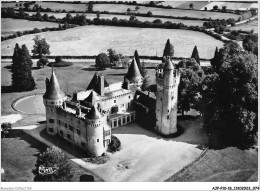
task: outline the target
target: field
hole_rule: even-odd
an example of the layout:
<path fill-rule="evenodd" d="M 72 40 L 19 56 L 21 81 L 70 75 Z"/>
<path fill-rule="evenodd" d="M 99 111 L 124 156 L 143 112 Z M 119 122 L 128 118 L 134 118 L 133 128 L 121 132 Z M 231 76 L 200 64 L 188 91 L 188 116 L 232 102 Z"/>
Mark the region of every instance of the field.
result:
<path fill-rule="evenodd" d="M 173 23 L 178 23 L 182 22 L 184 24 L 188 26 L 203 26 L 203 22 L 205 21 L 197 20 L 187 20 L 175 19 L 161 18 L 159 19 L 163 22 L 170 21 Z M 117 17 L 119 19 L 124 19 L 129 20 L 130 16 L 128 15 L 120 15 L 106 14 L 102 14 L 101 13 L 100 18 L 108 19 L 112 19 L 115 17 Z M 148 21 L 152 22 L 159 18 L 149 17 L 141 17 L 137 16 L 136 18 L 140 21 L 145 22 L 143 21 Z M 66 13 L 59 13 L 47 12 L 48 16 L 52 16 L 52 15 L 56 17 L 57 18 L 64 18 L 66 15 Z M 91 19 L 93 19 L 97 17 L 97 15 L 95 14 L 86 13 L 86 18 Z M 36 12 L 26 12 L 30 15 L 36 14 Z M 78 13 L 71 13 L 72 16 L 74 16 Z"/>
<path fill-rule="evenodd" d="M 50 2 L 36 2 L 36 4 L 37 4 L 43 8 L 49 8 L 53 10 L 60 10 L 71 11 L 75 10 L 73 11 L 77 11 L 80 12 L 78 11 L 85 12 L 87 9 L 87 5 L 85 4 L 79 4 L 63 3 L 52 2 L 48 1 Z M 33 6 L 35 5 L 30 5 Z"/>
<path fill-rule="evenodd" d="M 252 21 L 246 24 L 243 24 L 232 27 L 229 28 L 232 30 L 236 30 L 251 31 L 253 28 L 254 32 L 254 33 L 258 33 L 258 20 L 253 20 L 255 21 Z"/>
<path fill-rule="evenodd" d="M 42 29 L 40 28 L 51 27 L 58 27 L 58 24 L 56 23 L 49 22 L 31 21 L 20 19 L 5 18 L 1 18 L 1 36 L 7 36 L 13 34 L 18 31 L 32 30 L 35 28 Z"/>
<path fill-rule="evenodd" d="M 228 148 L 219 150 L 211 150 L 207 151 L 205 155 L 197 161 L 187 168 L 181 172 L 174 175 L 167 180 L 171 182 L 233 182 L 253 182 L 258 180 L 258 170 L 257 172 L 258 164 L 258 153 L 254 150 L 240 150 L 233 147 Z"/>
<path fill-rule="evenodd" d="M 210 3 L 206 1 L 165 1 L 161 3 L 158 3 L 165 6 L 171 5 L 170 6 L 174 7 L 172 8 L 186 9 L 190 9 L 189 5 L 192 4 L 193 4 L 193 9 L 197 10 L 201 10 L 200 9 Z"/>
<path fill-rule="evenodd" d="M 200 32 L 184 30 L 164 29 L 142 28 L 122 27 L 100 26 L 94 26 L 84 26 L 66 30 L 65 31 L 45 32 L 40 34 L 41 37 L 46 38 L 46 40 L 50 45 L 51 55 L 96 55 L 102 52 L 106 52 L 110 47 L 116 50 L 116 51 L 125 55 L 132 55 L 137 48 L 139 55 L 147 55 L 156 56 L 156 50 L 159 56 L 162 54 L 167 39 L 170 39 L 175 48 L 175 57 L 190 57 L 194 46 L 197 45 L 200 57 L 209 59 L 213 57 L 216 46 L 220 48 L 223 44 L 221 41 L 217 40 L 212 37 Z M 33 46 L 33 39 L 35 35 L 26 35 L 18 38 L 7 40 L 2 42 L 2 48 L 1 46 L 2 55 L 12 55 L 15 43 L 26 44 L 29 50 L 31 50 Z"/>
<path fill-rule="evenodd" d="M 168 9 L 157 8 L 140 6 L 140 9 L 137 11 L 141 13 L 146 13 L 150 11 L 155 15 L 162 15 L 179 17 L 183 17 L 188 16 L 186 17 L 204 18 L 221 19 L 225 19 L 232 18 L 236 19 L 240 16 L 239 15 L 228 13 L 224 13 L 212 12 L 204 11 L 188 10 Z M 116 5 L 110 4 L 98 4 L 94 5 L 94 10 L 96 11 L 100 11 L 119 12 L 126 12 L 129 7 L 131 10 L 135 10 L 135 6 L 130 5 L 114 4 Z"/>
<path fill-rule="evenodd" d="M 201 8 L 201 11 L 202 9 L 203 11 L 206 6 L 208 11 L 209 10 L 213 9 L 213 8 L 216 4 L 221 10 L 223 6 L 225 6 L 228 8 L 226 9 L 237 10 L 239 9 L 244 10 L 248 9 L 256 3 L 246 3 L 230 2 L 212 2 L 207 5 Z"/>

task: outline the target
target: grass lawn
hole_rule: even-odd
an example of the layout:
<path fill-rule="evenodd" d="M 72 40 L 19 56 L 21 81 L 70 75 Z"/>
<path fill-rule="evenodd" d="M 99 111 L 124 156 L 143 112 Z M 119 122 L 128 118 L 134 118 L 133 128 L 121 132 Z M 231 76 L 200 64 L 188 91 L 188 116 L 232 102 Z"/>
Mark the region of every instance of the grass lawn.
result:
<path fill-rule="evenodd" d="M 223 42 L 215 39 L 210 36 L 200 32 L 186 30 L 170 29 L 142 28 L 127 27 L 97 26 L 89 25 L 61 31 L 45 32 L 40 34 L 41 38 L 46 38 L 47 43 L 49 43 L 51 55 L 97 55 L 102 52 L 106 52 L 109 47 L 124 55 L 132 56 L 135 50 L 138 50 L 139 55 L 148 55 L 155 56 L 157 50 L 158 55 L 162 55 L 167 39 L 170 39 L 174 47 L 175 51 L 174 56 L 179 57 L 190 57 L 194 46 L 197 45 L 200 58 L 213 58 L 216 46 L 220 48 L 223 44 Z M 4 41 L 1 43 L 2 47 L 1 46 L 2 55 L 12 55 L 16 43 L 25 44 L 31 53 L 34 44 L 33 39 L 36 34 L 32 34 Z"/>
<path fill-rule="evenodd" d="M 161 18 L 159 19 L 163 22 L 169 21 L 173 23 L 178 23 L 182 22 L 184 24 L 188 26 L 203 26 L 203 22 L 205 21 L 197 20 L 187 20 L 175 19 Z M 121 15 L 105 14 L 101 14 L 100 17 L 102 19 L 111 19 L 111 20 L 115 17 L 117 17 L 119 19 L 124 19 L 129 20 L 130 16 L 128 15 Z M 144 22 L 147 21 L 152 22 L 158 18 L 150 17 L 137 17 L 139 16 L 135 17 L 140 21 Z M 47 12 L 48 16 L 52 16 L 52 15 L 56 17 L 57 18 L 64 18 L 66 15 L 66 13 L 61 13 Z M 97 17 L 97 15 L 95 14 L 86 13 L 86 18 L 91 19 L 93 19 Z M 26 12 L 30 15 L 36 14 L 36 12 Z M 72 16 L 74 16 L 78 13 L 71 13 Z"/>
<path fill-rule="evenodd" d="M 208 182 L 243 182 L 250 181 L 254 182 L 258 180 L 258 153 L 254 150 L 242 150 L 232 147 L 220 150 L 208 150 L 204 156 L 187 168 L 169 178 L 167 181 L 172 182 L 201 182 L 199 181 Z"/>
<path fill-rule="evenodd" d="M 12 130 L 10 136 L 6 138 L 1 139 L 1 167 L 5 170 L 4 174 L 1 174 L 1 181 L 6 182 L 32 182 L 34 178 L 32 171 L 34 169 L 38 154 L 46 150 L 46 145 L 38 141 L 29 135 L 20 130 Z M 92 173 L 71 161 L 73 178 L 72 181 L 79 182 L 79 176 L 85 173 L 88 174 L 92 174 Z M 100 178 L 96 176 L 94 181 L 102 181 Z"/>
<path fill-rule="evenodd" d="M 13 34 L 18 31 L 32 30 L 35 28 L 41 29 L 47 27 L 58 27 L 58 24 L 56 23 L 49 22 L 31 21 L 26 20 L 22 19 L 3 18 L 2 18 L 1 19 L 1 36 L 7 36 Z"/>
<path fill-rule="evenodd" d="M 188 16 L 186 17 L 204 18 L 221 19 L 225 19 L 232 18 L 236 19 L 239 18 L 239 15 L 228 13 L 211 12 L 205 11 L 188 10 L 168 9 L 150 7 L 140 6 L 140 9 L 137 11 L 141 13 L 146 13 L 150 11 L 155 15 L 177 16 L 183 17 Z M 95 11 L 100 11 L 119 12 L 127 12 L 128 7 L 129 8 L 134 11 L 136 6 L 132 5 L 114 4 L 116 5 L 110 4 L 97 4 L 93 6 Z"/>
<path fill-rule="evenodd" d="M 258 33 L 258 20 L 253 20 L 255 21 L 252 21 L 248 23 L 239 25 L 232 27 L 229 28 L 232 30 L 238 30 L 247 31 L 251 31 L 253 28 L 254 32 L 254 33 Z"/>

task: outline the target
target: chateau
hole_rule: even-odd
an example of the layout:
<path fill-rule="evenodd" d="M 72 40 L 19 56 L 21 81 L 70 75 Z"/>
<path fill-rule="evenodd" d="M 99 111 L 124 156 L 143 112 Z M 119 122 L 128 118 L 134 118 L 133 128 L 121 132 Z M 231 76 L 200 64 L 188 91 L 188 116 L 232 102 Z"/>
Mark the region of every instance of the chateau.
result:
<path fill-rule="evenodd" d="M 166 136 L 173 134 L 177 132 L 177 99 L 180 76 L 169 58 L 165 62 L 156 67 L 156 81 L 157 91 L 153 93 L 140 91 L 143 79 L 134 58 L 122 82 L 109 85 L 103 76 L 96 73 L 93 77 L 85 91 L 75 92 L 72 97 L 67 96 L 60 88 L 55 72 L 53 71 L 50 79 L 46 78 L 46 91 L 43 97 L 43 101 L 46 108 L 47 132 L 51 135 L 58 135 L 67 140 L 84 149 L 88 154 L 98 156 L 105 152 L 111 140 L 111 129 L 115 128 L 139 119 L 144 124 L 148 125 L 155 131 Z"/>

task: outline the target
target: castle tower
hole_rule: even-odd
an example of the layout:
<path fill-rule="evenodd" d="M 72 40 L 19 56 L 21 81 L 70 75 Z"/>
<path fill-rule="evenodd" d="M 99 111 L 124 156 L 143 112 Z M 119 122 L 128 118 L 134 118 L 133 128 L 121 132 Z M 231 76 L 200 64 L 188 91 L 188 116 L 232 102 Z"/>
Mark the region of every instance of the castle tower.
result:
<path fill-rule="evenodd" d="M 141 74 L 137 64 L 135 58 L 133 58 L 132 62 L 124 79 L 124 82 L 123 87 L 129 88 L 129 87 L 133 86 L 133 85 L 139 89 L 140 89 L 140 88 L 142 84 L 143 78 Z M 125 84 L 126 83 L 128 84 Z"/>
<path fill-rule="evenodd" d="M 87 148 L 90 153 L 96 156 L 101 156 L 99 155 L 103 154 L 107 147 L 107 145 L 105 142 L 104 137 L 104 133 L 105 125 L 107 125 L 106 117 L 100 113 L 96 107 L 97 106 L 92 106 L 90 111 L 87 115 L 86 118 L 87 130 L 87 134 L 86 132 L 88 142 L 87 144 Z"/>
<path fill-rule="evenodd" d="M 47 130 L 48 134 L 53 135 L 57 134 L 57 121 L 56 110 L 56 106 L 61 106 L 66 99 L 67 98 L 66 94 L 62 91 L 61 92 L 60 87 L 56 76 L 53 70 L 52 69 L 52 74 L 50 80 L 47 77 L 46 80 L 46 91 L 44 95 L 43 96 L 43 102 L 45 106 L 46 112 Z"/>
<path fill-rule="evenodd" d="M 156 125 L 155 130 L 164 135 L 169 135 L 177 132 L 177 105 L 178 87 L 180 79 L 180 77 L 179 73 L 175 70 L 173 65 L 169 58 L 167 58 L 166 62 L 163 68 L 157 68 L 156 71 L 157 95 L 156 93 Z"/>

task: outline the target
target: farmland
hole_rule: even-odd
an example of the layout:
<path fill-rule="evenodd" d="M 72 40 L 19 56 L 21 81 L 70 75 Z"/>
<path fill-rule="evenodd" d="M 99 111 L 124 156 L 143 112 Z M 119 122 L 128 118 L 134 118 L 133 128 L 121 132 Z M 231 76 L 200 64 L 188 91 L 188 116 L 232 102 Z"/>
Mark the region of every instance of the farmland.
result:
<path fill-rule="evenodd" d="M 253 20 L 255 21 L 252 21 L 248 23 L 239 25 L 232 27 L 229 28 L 232 30 L 236 30 L 251 31 L 253 28 L 254 32 L 254 33 L 258 33 L 258 20 Z"/>
<path fill-rule="evenodd" d="M 207 58 L 209 59 L 213 57 L 216 46 L 221 47 L 223 43 L 203 33 L 185 30 L 181 30 L 141 28 L 123 27 L 99 26 L 87 26 L 77 27 L 63 31 L 47 32 L 41 33 L 41 37 L 45 37 L 50 46 L 51 55 L 96 55 L 101 52 L 105 52 L 110 47 L 114 49 L 118 52 L 127 55 L 133 55 L 134 51 L 137 49 L 140 55 L 146 55 L 155 56 L 158 50 L 158 57 L 162 54 L 167 39 L 169 38 L 175 47 L 175 57 L 190 57 L 194 46 L 197 45 L 199 52 L 201 58 Z M 3 41 L 1 50 L 3 55 L 12 55 L 15 43 L 26 44 L 29 50 L 31 50 L 33 46 L 33 39 L 35 35 L 27 35 L 17 38 Z"/>
<path fill-rule="evenodd" d="M 148 7 L 140 6 L 140 9 L 137 11 L 141 13 L 146 13 L 149 11 L 151 11 L 153 15 L 163 15 L 167 16 L 184 17 L 189 17 L 202 18 L 221 19 L 225 19 L 232 18 L 236 19 L 239 18 L 239 15 L 228 13 L 211 12 L 205 11 L 188 10 L 172 9 L 166 9 L 160 8 Z M 97 4 L 93 6 L 95 11 L 100 11 L 119 12 L 127 12 L 128 7 L 129 8 L 134 11 L 136 6 L 130 5 L 114 4 L 116 5 L 110 4 Z"/>
<path fill-rule="evenodd" d="M 175 19 L 165 18 L 161 18 L 159 19 L 163 22 L 169 21 L 173 23 L 178 23 L 182 22 L 184 25 L 191 26 L 203 26 L 203 22 L 205 21 L 197 20 L 189 20 Z M 130 16 L 128 15 L 124 15 L 106 14 L 100 14 L 100 18 L 103 19 L 112 19 L 115 17 L 117 17 L 119 19 L 124 19 L 129 20 Z M 136 16 L 136 19 L 143 22 L 147 21 L 152 22 L 159 18 L 149 17 L 144 17 Z M 66 15 L 66 13 L 61 13 L 47 12 L 45 13 L 49 15 L 47 16 L 54 16 L 57 18 L 64 18 Z M 86 15 L 86 18 L 91 19 L 93 19 L 97 17 L 97 15 L 96 14 L 86 13 L 81 13 Z M 27 14 L 31 15 L 36 14 L 36 12 L 27 12 Z M 73 16 L 74 16 L 78 13 L 70 13 L 72 17 Z"/>
<path fill-rule="evenodd" d="M 31 21 L 20 19 L 2 18 L 1 19 L 1 36 L 5 36 L 10 35 L 18 31 L 32 30 L 35 28 L 42 29 L 40 28 L 51 27 L 58 27 L 58 24 L 56 23 L 49 22 Z"/>
<path fill-rule="evenodd" d="M 230 2 L 212 2 L 210 3 L 209 3 L 205 6 L 200 9 L 203 10 L 204 10 L 205 7 L 207 7 L 207 10 L 211 10 L 216 4 L 218 7 L 218 8 L 222 9 L 223 6 L 226 6 L 227 9 L 236 10 L 240 9 L 242 10 L 246 10 L 255 5 L 257 3 L 248 2 L 250 3 L 246 3 Z"/>

